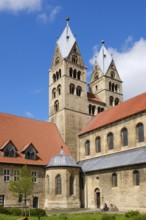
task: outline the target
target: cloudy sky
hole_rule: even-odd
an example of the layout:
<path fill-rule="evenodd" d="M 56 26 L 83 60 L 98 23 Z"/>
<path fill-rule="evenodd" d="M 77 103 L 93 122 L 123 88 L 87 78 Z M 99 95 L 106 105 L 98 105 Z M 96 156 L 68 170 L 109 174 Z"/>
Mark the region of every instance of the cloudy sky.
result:
<path fill-rule="evenodd" d="M 105 46 L 112 54 L 123 83 L 124 100 L 128 99 L 141 93 L 146 91 L 146 30 L 145 26 L 146 18 L 146 0 L 85 0 L 22 0 L 0 0 L 0 74 L 1 78 L 0 89 L 0 111 L 8 113 L 41 120 L 48 120 L 48 70 L 50 67 L 57 38 L 60 36 L 66 24 L 65 18 L 70 16 L 70 27 L 76 38 L 85 64 L 88 68 L 87 73 L 89 79 L 92 69 L 93 62 L 100 49 L 101 44 L 101 40 L 105 39 Z"/>

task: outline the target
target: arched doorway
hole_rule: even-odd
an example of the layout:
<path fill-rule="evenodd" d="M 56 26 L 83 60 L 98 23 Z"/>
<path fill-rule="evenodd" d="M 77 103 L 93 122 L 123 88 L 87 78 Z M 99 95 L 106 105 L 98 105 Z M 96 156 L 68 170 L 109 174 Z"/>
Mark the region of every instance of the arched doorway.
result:
<path fill-rule="evenodd" d="M 100 189 L 98 188 L 96 188 L 94 192 L 95 192 L 95 197 L 96 207 L 99 208 L 100 208 L 101 204 L 101 200 L 100 197 L 101 199 L 100 193 Z"/>
<path fill-rule="evenodd" d="M 33 208 L 38 208 L 38 197 L 33 197 Z"/>

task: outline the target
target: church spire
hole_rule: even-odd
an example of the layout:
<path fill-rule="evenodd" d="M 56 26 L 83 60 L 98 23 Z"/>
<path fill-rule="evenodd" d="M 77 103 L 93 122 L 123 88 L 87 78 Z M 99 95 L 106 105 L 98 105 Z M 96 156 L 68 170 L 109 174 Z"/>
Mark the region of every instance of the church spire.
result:
<path fill-rule="evenodd" d="M 99 54 L 97 58 L 97 62 L 103 74 L 107 74 L 106 73 L 112 61 L 112 57 L 107 50 L 104 45 L 105 41 L 104 43 L 104 40 L 101 41 L 102 44 Z"/>
<path fill-rule="evenodd" d="M 58 45 L 62 56 L 62 58 L 64 58 L 68 57 L 69 54 L 73 46 L 76 41 L 76 40 L 70 28 L 68 23 L 70 19 L 68 18 L 66 19 L 67 23 L 66 26 L 63 32 L 57 42 Z"/>

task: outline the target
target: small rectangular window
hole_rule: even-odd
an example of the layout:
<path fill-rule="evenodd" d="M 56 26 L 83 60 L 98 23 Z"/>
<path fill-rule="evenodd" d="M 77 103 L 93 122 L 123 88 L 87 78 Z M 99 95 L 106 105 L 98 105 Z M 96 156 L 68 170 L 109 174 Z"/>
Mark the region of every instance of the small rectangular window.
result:
<path fill-rule="evenodd" d="M 9 182 L 10 178 L 10 170 L 6 169 L 4 171 L 4 180 L 5 182 Z"/>
<path fill-rule="evenodd" d="M 0 206 L 4 206 L 4 195 L 0 195 Z"/>
<path fill-rule="evenodd" d="M 32 171 L 32 180 L 35 184 L 37 181 L 37 172 L 36 171 Z"/>
<path fill-rule="evenodd" d="M 18 170 L 14 170 L 14 181 L 19 181 L 19 171 Z"/>

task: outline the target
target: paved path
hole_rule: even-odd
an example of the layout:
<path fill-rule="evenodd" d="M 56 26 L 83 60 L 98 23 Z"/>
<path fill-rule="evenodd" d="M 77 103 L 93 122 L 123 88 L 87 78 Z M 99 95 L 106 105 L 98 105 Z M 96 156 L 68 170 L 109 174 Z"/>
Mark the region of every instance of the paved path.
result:
<path fill-rule="evenodd" d="M 93 209 L 95 210 L 89 209 L 67 209 L 69 210 L 64 209 L 62 210 L 53 210 L 49 211 L 51 210 L 46 210 L 46 214 L 48 215 L 52 215 L 67 214 L 71 214 L 86 213 L 101 213 L 100 209 Z M 106 212 L 101 212 L 104 213 L 112 213 L 121 214 L 126 213 L 122 211 L 114 212 L 108 211 Z"/>

